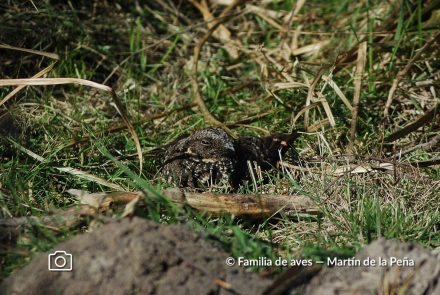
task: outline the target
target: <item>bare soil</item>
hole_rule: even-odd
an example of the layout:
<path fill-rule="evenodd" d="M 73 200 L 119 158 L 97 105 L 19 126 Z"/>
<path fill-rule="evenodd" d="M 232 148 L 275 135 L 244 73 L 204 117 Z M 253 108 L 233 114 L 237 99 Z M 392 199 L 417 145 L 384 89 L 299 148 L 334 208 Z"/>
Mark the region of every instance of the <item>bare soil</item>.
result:
<path fill-rule="evenodd" d="M 90 233 L 81 234 L 68 241 L 61 243 L 50 252 L 37 254 L 28 265 L 14 273 L 0 285 L 0 294 L 168 294 L 318 294 L 440 294 L 440 252 L 427 250 L 417 244 L 383 239 L 376 240 L 350 259 L 351 263 L 361 260 L 361 265 L 326 267 L 308 282 L 282 287 L 270 279 L 262 277 L 255 273 L 247 272 L 244 268 L 227 266 L 226 259 L 229 255 L 184 225 L 164 225 L 136 217 L 109 223 Z M 73 270 L 69 272 L 48 271 L 48 255 L 56 250 L 71 253 L 73 257 Z M 387 261 L 387 266 L 365 266 L 365 259 L 372 261 Z"/>
<path fill-rule="evenodd" d="M 207 241 L 184 225 L 163 225 L 138 218 L 133 218 L 107 224 L 94 232 L 82 234 L 58 245 L 54 250 L 61 250 L 73 254 L 73 270 L 69 272 L 48 272 L 48 253 L 37 254 L 30 264 L 10 276 L 0 287 L 0 294 L 168 294 L 261 294 L 270 283 L 268 279 L 261 278 L 258 274 L 247 272 L 241 267 L 228 267 L 225 262 L 228 255 Z M 222 286 L 222 281 L 227 282 L 230 286 L 226 285 Z"/>

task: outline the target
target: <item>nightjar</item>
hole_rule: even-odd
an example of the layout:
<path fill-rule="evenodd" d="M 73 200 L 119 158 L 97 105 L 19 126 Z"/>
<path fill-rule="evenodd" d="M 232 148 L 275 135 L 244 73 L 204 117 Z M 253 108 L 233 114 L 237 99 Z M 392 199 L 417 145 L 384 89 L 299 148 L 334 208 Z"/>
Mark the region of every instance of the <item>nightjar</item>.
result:
<path fill-rule="evenodd" d="M 216 184 L 229 184 L 235 171 L 236 163 L 234 140 L 221 129 L 217 128 L 208 128 L 194 132 L 191 136 L 177 140 L 168 146 L 165 151 L 163 171 L 167 181 L 181 187 L 185 187 L 201 189 L 210 187 Z"/>
<path fill-rule="evenodd" d="M 298 136 L 297 131 L 290 134 L 275 134 L 265 137 L 244 136 L 234 140 L 221 128 L 205 128 L 197 131 L 185 138 L 178 139 L 164 148 L 163 173 L 168 182 L 178 186 L 202 190 L 217 185 L 228 185 L 235 189 L 249 176 L 247 161 L 255 162 L 264 171 L 276 166 L 282 156 L 291 148 L 294 141 Z"/>

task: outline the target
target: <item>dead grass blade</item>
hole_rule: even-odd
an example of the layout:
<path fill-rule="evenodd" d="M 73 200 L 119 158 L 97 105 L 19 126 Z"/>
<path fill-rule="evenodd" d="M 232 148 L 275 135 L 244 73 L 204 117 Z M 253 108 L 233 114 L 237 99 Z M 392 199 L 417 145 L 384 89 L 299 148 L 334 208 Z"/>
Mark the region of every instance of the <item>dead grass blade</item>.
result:
<path fill-rule="evenodd" d="M 314 79 L 310 85 L 308 91 L 307 97 L 306 99 L 306 103 L 305 107 L 308 107 L 311 103 L 313 98 L 314 90 L 315 89 L 325 70 L 324 68 L 321 68 L 317 75 L 316 75 Z M 306 111 L 304 117 L 304 126 L 305 130 L 308 130 L 309 122 L 309 109 L 306 109 Z M 309 80 L 305 81 L 308 82 L 308 81 Z"/>
<path fill-rule="evenodd" d="M 358 50 L 356 70 L 355 74 L 354 83 L 355 88 L 354 93 L 352 113 L 351 127 L 350 130 L 350 142 L 347 149 L 349 153 L 352 153 L 356 134 L 356 126 L 358 113 L 358 109 L 360 100 L 362 83 L 362 78 L 364 70 L 366 64 L 367 48 L 367 42 L 362 42 L 359 46 Z"/>
<path fill-rule="evenodd" d="M 123 188 L 117 184 L 111 183 L 101 178 L 81 170 L 75 168 L 67 167 L 56 167 L 54 168 L 58 170 L 65 173 L 70 174 L 79 178 L 87 180 L 116 190 L 120 190 Z"/>
<path fill-rule="evenodd" d="M 418 60 L 424 51 L 425 51 L 432 46 L 431 45 L 435 43 L 438 39 L 440 35 L 440 33 L 436 33 L 430 41 L 428 42 L 423 46 L 419 50 L 410 60 L 403 69 L 399 71 L 394 80 L 389 92 L 383 115 L 384 120 L 388 118 L 389 109 L 392 103 L 394 96 L 394 94 L 402 77 L 405 76 L 416 60 Z"/>
<path fill-rule="evenodd" d="M 287 45 L 287 33 L 292 25 L 295 16 L 298 14 L 305 2 L 305 0 L 298 0 L 294 8 L 292 5 L 292 9 L 290 13 L 285 16 L 283 22 L 284 22 L 282 31 L 280 33 L 280 37 L 281 41 L 279 47 L 283 53 L 285 60 L 288 60 L 290 55 L 291 55 L 293 50 L 297 48 L 297 46 L 291 46 Z M 292 40 L 297 39 L 297 34 L 293 34 L 293 37 L 291 38 L 292 42 L 297 42 Z"/>
<path fill-rule="evenodd" d="M 333 89 L 344 104 L 345 104 L 351 113 L 352 110 L 352 106 L 348 99 L 331 77 L 323 75 L 323 80 L 327 82 L 329 86 Z"/>
<path fill-rule="evenodd" d="M 312 125 L 308 127 L 308 132 L 315 132 L 319 130 L 319 129 L 323 129 L 323 127 L 329 124 L 331 125 L 331 124 L 328 118 L 327 118 L 316 122 Z"/>
<path fill-rule="evenodd" d="M 328 120 L 332 128 L 336 126 L 336 122 L 335 120 L 329 104 L 326 98 L 322 93 L 324 89 L 324 86 L 323 88 L 319 94 L 318 93 L 318 98 L 322 105 L 326 114 Z"/>
<path fill-rule="evenodd" d="M 237 59 L 239 55 L 237 49 L 233 46 L 231 38 L 231 33 L 225 26 L 221 24 L 213 33 L 212 35 L 217 39 L 225 45 L 223 46 L 233 60 Z M 212 28 L 212 22 L 215 18 L 209 9 L 207 1 L 203 0 L 200 2 L 196 0 L 187 0 L 199 10 L 207 24 L 208 28 Z"/>
<path fill-rule="evenodd" d="M 0 79 L 0 86 L 37 86 L 52 85 L 71 84 L 75 84 L 87 86 L 102 90 L 110 93 L 115 104 L 135 143 L 136 148 L 139 160 L 140 173 L 142 173 L 143 161 L 143 157 L 142 150 L 138 136 L 133 126 L 129 120 L 127 112 L 124 106 L 117 96 L 115 92 L 111 87 L 91 81 L 83 79 L 73 78 L 30 78 L 26 79 Z"/>
<path fill-rule="evenodd" d="M 365 164 L 360 164 L 350 165 L 339 167 L 332 172 L 331 175 L 336 176 L 341 176 L 345 174 L 360 174 L 380 171 L 393 175 L 395 168 L 393 163 L 379 163 L 378 165 L 374 165 L 367 163 L 363 163 Z"/>
<path fill-rule="evenodd" d="M 307 1 L 305 0 L 298 0 L 295 5 L 295 7 L 291 15 L 285 16 L 288 17 L 290 19 L 291 19 L 298 14 L 301 9 L 305 3 Z"/>
<path fill-rule="evenodd" d="M 317 52 L 323 47 L 329 43 L 328 39 L 323 41 L 311 44 L 298 48 L 293 49 L 292 51 L 292 55 L 295 56 L 306 54 L 311 54 Z"/>
<path fill-rule="evenodd" d="M 252 116 L 246 117 L 237 121 L 231 122 L 226 122 L 225 125 L 227 125 L 229 127 L 234 127 L 240 124 L 245 124 L 250 123 L 263 118 L 273 113 L 273 111 L 269 111 L 271 112 L 266 112 Z"/>
<path fill-rule="evenodd" d="M 299 82 L 277 82 L 279 83 L 274 83 L 273 86 L 276 89 L 274 90 L 279 90 L 297 88 L 307 88 L 309 87 L 307 84 Z"/>
<path fill-rule="evenodd" d="M 0 101 L 0 106 L 2 106 L 4 104 L 11 98 L 16 94 L 22 89 L 27 86 L 25 85 L 20 85 L 13 90 Z M 43 76 L 52 70 L 55 63 L 53 63 L 44 69 L 33 76 L 32 78 L 39 78 Z"/>
<path fill-rule="evenodd" d="M 124 190 L 123 187 L 113 183 L 111 183 L 101 178 L 81 170 L 75 168 L 67 167 L 53 167 L 58 171 L 76 176 L 76 177 L 84 179 L 88 181 L 92 182 L 117 190 Z M 40 156 L 29 150 L 24 147 L 11 139 L 8 140 L 20 150 L 41 163 L 46 162 L 46 160 L 44 157 Z"/>
<path fill-rule="evenodd" d="M 258 16 L 264 20 L 269 24 L 275 28 L 280 31 L 283 31 L 283 27 L 278 22 L 274 20 L 274 17 L 279 17 L 279 14 L 271 10 L 262 8 L 254 5 L 249 4 L 245 6 L 248 13 L 252 13 Z"/>
<path fill-rule="evenodd" d="M 197 105 L 194 103 L 190 103 L 190 104 L 183 106 L 179 108 L 168 110 L 160 113 L 149 115 L 147 115 L 143 117 L 136 122 L 137 125 L 141 125 L 144 123 L 169 116 L 171 114 L 178 112 L 184 111 L 193 107 Z M 88 141 L 90 141 L 91 137 L 89 136 L 84 136 L 82 137 L 77 139 L 73 139 L 66 145 L 63 147 L 66 148 L 71 147 L 81 143 L 82 144 L 83 144 Z M 104 131 L 108 134 L 120 131 L 126 128 L 127 127 L 125 123 L 114 126 Z"/>
<path fill-rule="evenodd" d="M 110 92 L 112 91 L 112 88 L 108 86 L 91 81 L 82 79 L 74 78 L 28 78 L 26 79 L 0 79 L 0 86 L 43 86 L 52 85 L 73 84 L 77 84 L 91 87 Z"/>
<path fill-rule="evenodd" d="M 319 104 L 316 102 L 302 108 L 295 116 L 291 121 L 291 126 L 290 133 L 295 128 L 296 122 L 302 114 L 303 114 L 307 111 L 313 108 L 318 106 Z M 293 116 L 293 113 L 292 114 Z"/>
<path fill-rule="evenodd" d="M 304 118 L 306 123 L 306 118 L 308 123 L 307 125 L 309 124 L 308 119 L 308 113 L 309 109 L 308 107 L 313 100 L 314 104 L 316 102 L 321 102 L 322 105 L 327 117 L 327 119 L 320 121 L 322 122 L 326 121 L 325 125 L 326 124 L 329 123 L 333 128 L 336 124 L 334 117 L 329 104 L 326 98 L 323 94 L 324 91 L 327 84 L 327 81 L 321 89 L 319 93 L 317 93 L 317 100 L 314 96 L 314 93 L 313 93 L 319 80 L 323 75 L 325 68 L 321 68 L 321 69 L 318 73 L 309 89 L 308 95 L 307 97 L 306 106 L 302 108 L 306 110 L 306 114 Z M 304 79 L 308 82 L 308 81 L 304 75 Z"/>
<path fill-rule="evenodd" d="M 0 44 L 0 49 L 6 49 L 24 52 L 30 53 L 38 55 L 47 57 L 52 59 L 59 60 L 59 58 L 58 54 L 41 51 L 30 49 L 18 47 L 11 46 L 6 44 Z"/>

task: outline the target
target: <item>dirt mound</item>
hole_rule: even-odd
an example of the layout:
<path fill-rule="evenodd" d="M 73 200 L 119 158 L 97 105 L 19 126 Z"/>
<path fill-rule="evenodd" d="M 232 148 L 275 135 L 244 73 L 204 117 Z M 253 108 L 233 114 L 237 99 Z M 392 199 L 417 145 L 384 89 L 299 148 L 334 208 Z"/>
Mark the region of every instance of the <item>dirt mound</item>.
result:
<path fill-rule="evenodd" d="M 378 239 L 366 247 L 356 255 L 356 259 L 360 261 L 362 266 L 340 267 L 327 268 L 318 275 L 314 277 L 307 287 L 305 294 L 309 295 L 316 294 L 389 294 L 440 294 L 440 254 L 434 254 L 418 245 L 411 243 L 404 243 L 393 240 Z M 378 262 L 387 263 L 388 266 L 363 266 L 362 262 L 366 259 Z"/>
<path fill-rule="evenodd" d="M 72 254 L 73 260 L 72 272 L 48 271 L 48 253 L 38 254 L 30 264 L 10 276 L 0 287 L 0 294 L 168 294 L 232 294 L 226 288 L 225 282 L 230 285 L 234 294 L 261 294 L 270 281 L 252 273 L 245 272 L 243 268 L 227 266 L 225 262 L 228 255 L 215 247 L 185 226 L 179 225 L 162 225 L 138 218 L 132 218 L 109 224 L 92 233 L 82 234 L 56 246 L 54 250 L 65 251 Z M 62 266 L 63 259 L 56 262 Z"/>
<path fill-rule="evenodd" d="M 10 276 L 0 287 L 0 294 L 240 294 L 262 294 L 271 284 L 270 280 L 261 278 L 257 274 L 245 272 L 242 267 L 228 267 L 225 262 L 228 255 L 214 246 L 184 225 L 163 225 L 138 218 L 133 218 L 111 223 L 91 233 L 79 235 L 57 246 L 51 253 L 56 250 L 71 253 L 73 257 L 72 272 L 48 271 L 48 253 L 38 254 L 30 264 Z M 291 294 L 401 294 L 440 294 L 440 254 L 435 254 L 415 244 L 383 239 L 379 239 L 366 247 L 353 258 L 347 259 L 352 266 L 338 266 L 326 268 L 313 278 L 308 285 L 291 289 Z M 365 266 L 365 260 L 376 261 L 377 266 Z M 387 261 L 387 266 L 379 265 L 380 261 Z M 56 267 L 51 259 L 51 267 Z M 353 265 L 358 260 L 360 265 Z"/>

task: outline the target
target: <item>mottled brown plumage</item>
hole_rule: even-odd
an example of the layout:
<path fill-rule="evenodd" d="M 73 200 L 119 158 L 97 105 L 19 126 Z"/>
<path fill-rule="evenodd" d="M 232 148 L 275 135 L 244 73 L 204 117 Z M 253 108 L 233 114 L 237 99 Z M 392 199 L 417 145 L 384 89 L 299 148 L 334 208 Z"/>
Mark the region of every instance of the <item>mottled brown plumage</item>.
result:
<path fill-rule="evenodd" d="M 249 175 L 247 165 L 247 161 L 255 162 L 260 166 L 263 171 L 268 170 L 277 165 L 280 159 L 292 145 L 298 134 L 295 132 L 291 134 L 276 134 L 266 137 L 253 137 L 249 136 L 241 137 L 235 140 L 228 135 L 225 131 L 219 128 L 206 128 L 195 132 L 191 135 L 177 140 L 165 147 L 164 151 L 163 168 L 163 174 L 168 182 L 181 187 L 188 187 L 202 190 L 217 185 L 225 184 L 237 188 L 243 180 L 247 179 Z"/>
<path fill-rule="evenodd" d="M 236 165 L 235 160 L 235 154 L 234 141 L 222 129 L 214 128 L 208 128 L 197 131 L 188 137 L 180 139 L 169 145 L 165 152 L 163 172 L 167 181 L 181 187 L 199 188 L 200 189 L 211 187 L 215 184 L 223 183 L 227 184 L 230 183 Z"/>
<path fill-rule="evenodd" d="M 263 172 L 277 166 L 281 156 L 282 158 L 290 148 L 293 148 L 293 144 L 299 134 L 295 131 L 291 134 L 274 134 L 264 137 L 243 136 L 235 140 L 236 158 L 236 167 L 232 183 L 235 188 L 244 180 L 249 178 L 249 172 L 247 163 L 249 160 L 252 164 L 254 162 L 260 167 Z"/>

